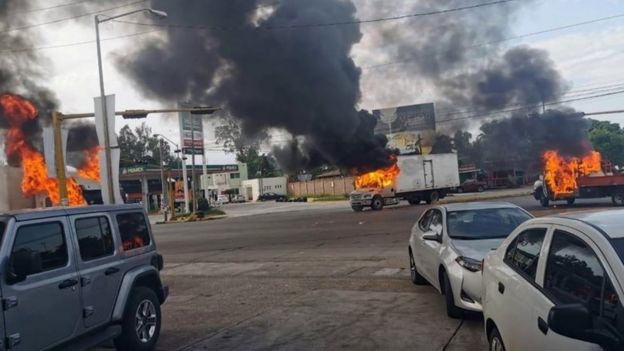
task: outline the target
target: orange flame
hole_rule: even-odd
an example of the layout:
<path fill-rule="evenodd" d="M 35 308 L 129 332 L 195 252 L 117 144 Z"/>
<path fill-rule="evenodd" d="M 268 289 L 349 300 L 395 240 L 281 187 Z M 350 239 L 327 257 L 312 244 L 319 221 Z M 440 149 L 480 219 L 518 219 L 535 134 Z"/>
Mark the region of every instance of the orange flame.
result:
<path fill-rule="evenodd" d="M 100 146 L 96 146 L 89 149 L 85 150 L 85 160 L 82 166 L 78 171 L 78 176 L 87 179 L 100 182 L 100 177 L 99 156 Z"/>
<path fill-rule="evenodd" d="M 386 168 L 379 169 L 365 174 L 360 175 L 355 178 L 355 185 L 357 189 L 366 188 L 384 188 L 393 184 L 400 171 L 399 167 L 398 167 L 396 162 L 396 158 L 392 157 L 393 164 Z"/>
<path fill-rule="evenodd" d="M 545 172 L 544 178 L 550 191 L 554 194 L 555 198 L 559 196 L 572 194 L 578 189 L 577 181 L 577 177 L 582 176 L 587 176 L 593 173 L 597 173 L 602 171 L 601 162 L 601 156 L 599 152 L 593 151 L 586 155 L 580 158 L 576 157 L 570 157 L 568 158 L 562 157 L 557 151 L 551 150 L 545 152 L 543 156 Z"/>
<path fill-rule="evenodd" d="M 59 186 L 57 179 L 48 177 L 45 160 L 42 154 L 31 145 L 28 142 L 21 128 L 23 124 L 38 117 L 38 111 L 32 103 L 25 99 L 15 95 L 8 94 L 0 95 L 0 105 L 8 122 L 10 127 L 7 133 L 5 151 L 8 157 L 18 156 L 21 161 L 24 174 L 21 185 L 22 193 L 26 196 L 33 196 L 39 193 L 46 193 L 54 205 L 60 204 Z M 83 197 L 81 188 L 74 179 L 70 178 L 67 181 L 69 206 L 83 205 L 85 201 Z"/>

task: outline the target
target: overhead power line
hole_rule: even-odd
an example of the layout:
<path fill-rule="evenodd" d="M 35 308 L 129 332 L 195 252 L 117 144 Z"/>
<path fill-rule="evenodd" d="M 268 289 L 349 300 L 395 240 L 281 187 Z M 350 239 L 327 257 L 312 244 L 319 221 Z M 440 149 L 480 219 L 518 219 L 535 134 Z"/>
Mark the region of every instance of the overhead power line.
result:
<path fill-rule="evenodd" d="M 17 31 L 29 29 L 43 26 L 58 23 L 83 17 L 98 14 L 104 12 L 110 11 L 146 2 L 147 0 L 134 1 L 134 2 L 105 9 L 90 12 L 72 16 L 35 24 L 26 25 L 15 27 L 0 31 L 0 34 L 5 34 Z"/>
<path fill-rule="evenodd" d="M 72 6 L 92 1 L 94 0 L 79 0 L 73 2 L 56 5 L 47 7 L 31 9 L 20 11 L 13 12 L 10 14 L 23 13 L 30 13 L 43 11 L 55 9 Z"/>
<path fill-rule="evenodd" d="M 387 17 L 358 20 L 349 20 L 336 22 L 332 22 L 300 24 L 274 25 L 262 25 L 255 28 L 258 30 L 269 30 L 294 29 L 328 27 L 372 23 L 376 23 L 428 16 L 446 14 L 508 3 L 516 1 L 517 0 L 501 0 L 466 6 L 426 12 L 406 14 Z M 227 31 L 240 30 L 242 27 L 213 26 L 172 24 L 150 23 L 119 20 L 113 20 L 116 22 L 144 26 L 178 29 L 206 30 L 213 31 Z"/>
<path fill-rule="evenodd" d="M 577 27 L 606 21 L 624 17 L 624 13 L 614 15 L 571 24 L 558 27 L 555 27 L 544 30 L 518 35 L 497 40 L 469 45 L 464 47 L 464 49 L 470 49 L 497 44 L 509 41 L 517 40 L 539 35 L 555 32 Z M 441 54 L 437 52 L 427 53 L 415 57 L 402 60 L 393 61 L 372 65 L 362 67 L 362 69 L 373 69 L 387 66 L 404 64 L 416 61 L 423 57 L 436 56 Z"/>
<path fill-rule="evenodd" d="M 492 111 L 485 113 L 448 119 L 436 120 L 436 123 L 446 123 L 469 119 L 480 118 L 502 114 L 507 113 L 522 111 L 531 108 L 536 107 L 542 104 L 533 104 L 520 107 L 505 109 L 496 111 Z M 588 100 L 609 96 L 623 94 L 624 90 L 619 90 L 611 92 L 593 95 L 589 96 L 555 101 L 547 102 L 542 105 L 546 106 L 550 106 L 579 101 Z"/>

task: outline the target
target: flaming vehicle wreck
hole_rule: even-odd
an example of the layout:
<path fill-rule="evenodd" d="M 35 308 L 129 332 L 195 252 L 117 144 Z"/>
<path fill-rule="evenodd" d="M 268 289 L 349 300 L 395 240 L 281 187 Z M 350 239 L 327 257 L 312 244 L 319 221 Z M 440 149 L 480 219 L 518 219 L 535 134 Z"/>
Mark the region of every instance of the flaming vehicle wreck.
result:
<path fill-rule="evenodd" d="M 440 198 L 444 198 L 451 188 L 459 186 L 458 160 L 456 154 L 435 154 L 433 155 L 411 155 L 397 156 L 391 166 L 357 176 L 355 180 L 356 190 L 350 194 L 350 203 L 353 210 L 360 211 L 365 207 L 370 207 L 374 210 L 380 210 L 387 205 L 397 205 L 401 199 L 406 200 L 414 206 L 424 200 L 428 204 L 437 202 Z"/>
<path fill-rule="evenodd" d="M 611 197 L 613 204 L 624 205 L 624 174 L 617 173 L 610 162 L 602 159 L 600 153 L 592 151 L 581 157 L 564 157 L 556 151 L 551 150 L 545 152 L 543 156 L 544 162 L 544 175 L 534 183 L 533 197 L 540 202 L 542 206 L 548 207 L 551 201 L 565 201 L 570 205 L 574 204 L 576 198 L 598 198 Z"/>

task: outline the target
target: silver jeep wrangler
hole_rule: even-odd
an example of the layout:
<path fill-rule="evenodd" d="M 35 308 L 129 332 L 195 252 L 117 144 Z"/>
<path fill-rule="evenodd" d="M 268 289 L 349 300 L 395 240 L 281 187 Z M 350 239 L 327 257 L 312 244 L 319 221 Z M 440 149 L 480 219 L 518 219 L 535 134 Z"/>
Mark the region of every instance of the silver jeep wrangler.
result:
<path fill-rule="evenodd" d="M 168 290 L 161 282 L 159 272 L 163 266 L 162 256 L 158 254 L 147 216 L 141 207 L 134 205 L 95 206 L 22 211 L 0 214 L 0 293 L 3 312 L 0 316 L 0 334 L 4 333 L 0 346 L 0 350 L 45 350 L 50 349 L 85 350 L 113 340 L 117 350 L 153 350 L 158 339 L 161 325 L 161 305 L 167 297 Z"/>

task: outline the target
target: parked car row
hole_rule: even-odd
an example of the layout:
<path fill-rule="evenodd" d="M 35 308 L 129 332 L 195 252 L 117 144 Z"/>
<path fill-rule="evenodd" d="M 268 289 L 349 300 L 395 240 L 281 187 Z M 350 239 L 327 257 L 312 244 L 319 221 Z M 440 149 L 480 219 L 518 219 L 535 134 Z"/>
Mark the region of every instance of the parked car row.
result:
<path fill-rule="evenodd" d="M 414 284 L 430 284 L 444 295 L 448 316 L 460 319 L 466 311 L 483 312 L 487 339 L 491 350 L 624 350 L 624 309 L 621 302 L 624 295 L 624 232 L 620 230 L 624 216 L 624 210 L 619 210 L 534 219 L 529 213 L 510 203 L 468 203 L 436 206 L 424 212 L 412 229 L 409 244 L 409 256 L 411 279 Z"/>

